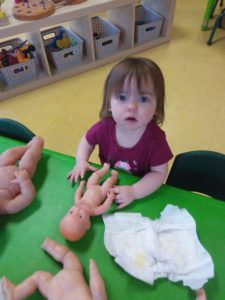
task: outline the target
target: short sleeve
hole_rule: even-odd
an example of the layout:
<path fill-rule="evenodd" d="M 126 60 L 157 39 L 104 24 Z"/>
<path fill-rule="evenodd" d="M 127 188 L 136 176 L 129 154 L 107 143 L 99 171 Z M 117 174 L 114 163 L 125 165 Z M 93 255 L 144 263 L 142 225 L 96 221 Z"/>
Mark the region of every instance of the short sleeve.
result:
<path fill-rule="evenodd" d="M 98 143 L 99 145 L 99 140 L 101 125 L 100 121 L 96 123 L 90 128 L 89 128 L 86 134 L 86 138 L 89 144 L 93 146 L 97 145 Z"/>
<path fill-rule="evenodd" d="M 167 142 L 165 134 L 164 133 L 161 137 L 154 142 L 150 165 L 153 166 L 158 166 L 167 163 L 173 156 L 173 154 Z"/>

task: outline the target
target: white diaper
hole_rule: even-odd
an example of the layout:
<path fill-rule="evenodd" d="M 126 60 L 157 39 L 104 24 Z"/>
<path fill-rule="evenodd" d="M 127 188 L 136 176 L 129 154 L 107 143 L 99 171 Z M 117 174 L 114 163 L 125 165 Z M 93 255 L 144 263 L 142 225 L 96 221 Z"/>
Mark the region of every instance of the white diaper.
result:
<path fill-rule="evenodd" d="M 110 215 L 104 215 L 103 219 L 105 226 L 104 242 L 107 249 L 111 255 L 115 257 L 115 261 L 126 271 L 133 276 L 148 283 L 153 284 L 156 279 L 165 277 L 175 282 L 182 281 L 184 285 L 189 287 L 194 290 L 202 287 L 208 280 L 214 276 L 214 268 L 212 260 L 208 253 L 200 243 L 197 236 L 195 221 L 186 209 L 180 209 L 176 206 L 171 205 L 167 205 L 161 214 L 160 219 L 154 221 L 149 218 L 143 216 L 139 213 L 117 213 Z"/>

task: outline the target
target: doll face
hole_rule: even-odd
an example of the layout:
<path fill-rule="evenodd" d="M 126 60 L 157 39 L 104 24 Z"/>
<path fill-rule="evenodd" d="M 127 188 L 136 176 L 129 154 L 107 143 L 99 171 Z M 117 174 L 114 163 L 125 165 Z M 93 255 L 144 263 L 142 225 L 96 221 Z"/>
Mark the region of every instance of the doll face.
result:
<path fill-rule="evenodd" d="M 74 241 L 78 240 L 82 238 L 86 231 L 90 226 L 90 217 L 87 210 L 83 207 L 82 206 L 74 205 L 68 212 L 61 222 L 60 227 L 61 232 L 62 234 L 67 240 Z"/>

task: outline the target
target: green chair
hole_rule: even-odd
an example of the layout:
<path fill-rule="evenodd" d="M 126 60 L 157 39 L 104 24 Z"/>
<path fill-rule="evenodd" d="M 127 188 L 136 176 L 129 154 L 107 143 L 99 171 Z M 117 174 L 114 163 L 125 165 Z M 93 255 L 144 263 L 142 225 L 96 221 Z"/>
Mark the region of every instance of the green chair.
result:
<path fill-rule="evenodd" d="M 207 42 L 207 45 L 211 45 L 212 43 L 213 38 L 217 28 L 221 27 L 221 23 L 223 19 L 224 17 L 225 19 L 225 9 L 222 9 L 221 13 L 219 14 L 221 15 L 218 15 L 212 28 L 212 30 L 209 38 Z"/>
<path fill-rule="evenodd" d="M 15 139 L 26 143 L 30 141 L 35 135 L 31 130 L 21 123 L 17 121 L 10 119 L 4 118 L 0 118 L 0 135 Z"/>
<path fill-rule="evenodd" d="M 207 4 L 204 15 L 203 22 L 201 27 L 202 31 L 204 31 L 208 29 L 208 25 L 209 19 L 213 17 L 214 12 L 219 1 L 219 0 L 208 0 L 207 3 Z M 223 5 L 223 0 L 220 0 L 220 7 L 221 9 Z"/>
<path fill-rule="evenodd" d="M 190 191 L 202 193 L 209 196 L 225 201 L 225 154 L 220 153 L 212 151 L 198 150 L 179 154 L 176 156 L 166 182 L 166 184 L 183 189 Z"/>

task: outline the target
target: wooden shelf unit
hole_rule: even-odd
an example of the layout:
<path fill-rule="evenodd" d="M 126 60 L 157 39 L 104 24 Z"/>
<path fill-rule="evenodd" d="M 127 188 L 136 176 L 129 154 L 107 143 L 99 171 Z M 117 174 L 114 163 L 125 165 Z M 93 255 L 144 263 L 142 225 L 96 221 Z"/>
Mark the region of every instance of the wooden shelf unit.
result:
<path fill-rule="evenodd" d="M 142 0 L 140 4 L 144 4 L 155 10 L 165 18 L 163 24 L 160 36 L 158 38 L 143 44 L 136 44 L 134 39 L 135 19 L 135 6 L 140 3 L 134 0 L 88 0 L 88 1 L 75 5 L 64 6 L 56 10 L 54 14 L 48 17 L 42 19 L 31 21 L 20 21 L 10 16 L 10 25 L 0 27 L 0 40 L 9 40 L 11 36 L 25 34 L 27 39 L 36 47 L 36 51 L 41 68 L 39 76 L 35 80 L 31 80 L 21 85 L 10 87 L 1 85 L 0 94 L 0 99 L 2 100 L 66 78 L 92 69 L 122 58 L 142 51 L 169 41 L 170 39 L 176 0 Z M 56 25 L 63 25 L 66 23 L 69 29 L 78 35 L 83 39 L 85 44 L 84 51 L 84 56 L 82 64 L 66 69 L 59 71 L 54 70 L 48 60 L 42 38 L 41 31 L 47 27 L 52 27 Z M 107 19 L 121 30 L 118 52 L 103 58 L 99 59 L 95 58 L 94 42 L 92 32 L 91 19 L 94 15 L 98 15 L 103 12 L 106 14 Z"/>

